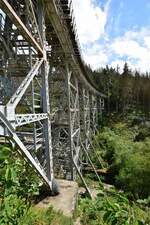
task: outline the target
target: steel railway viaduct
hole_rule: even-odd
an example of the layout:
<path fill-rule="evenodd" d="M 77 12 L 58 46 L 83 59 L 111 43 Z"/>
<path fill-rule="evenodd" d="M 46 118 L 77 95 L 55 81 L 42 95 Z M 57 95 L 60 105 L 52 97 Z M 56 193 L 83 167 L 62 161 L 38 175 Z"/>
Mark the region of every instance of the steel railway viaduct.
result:
<path fill-rule="evenodd" d="M 104 100 L 105 96 L 99 92 L 89 78 L 82 58 L 78 40 L 71 1 L 65 0 L 0 0 L 0 141 L 10 141 L 16 145 L 19 152 L 30 164 L 42 178 L 53 192 L 54 177 L 62 177 L 69 180 L 74 180 L 78 173 L 89 193 L 90 192 L 82 174 L 82 169 L 85 162 L 89 162 L 94 169 L 94 166 L 90 158 L 90 150 L 92 146 L 92 136 L 96 133 L 98 116 L 101 113 L 104 106 Z"/>

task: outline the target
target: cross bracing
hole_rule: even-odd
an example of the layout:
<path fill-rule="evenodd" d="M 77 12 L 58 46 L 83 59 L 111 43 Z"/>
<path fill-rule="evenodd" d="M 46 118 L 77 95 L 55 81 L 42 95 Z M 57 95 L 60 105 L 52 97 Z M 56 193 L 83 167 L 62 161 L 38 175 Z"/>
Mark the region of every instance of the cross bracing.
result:
<path fill-rule="evenodd" d="M 62 177 L 66 179 L 74 180 L 78 174 L 82 180 L 90 195 L 90 192 L 84 180 L 82 173 L 82 168 L 85 163 L 90 163 L 92 167 L 94 166 L 90 159 L 90 153 L 92 137 L 96 132 L 98 121 L 98 114 L 101 114 L 104 107 L 104 95 L 98 91 L 87 75 L 80 49 L 75 23 L 71 1 L 65 0 L 0 0 L 0 136 L 6 137 L 18 145 L 18 152 L 23 155 L 37 172 L 49 186 L 52 192 L 54 177 Z"/>

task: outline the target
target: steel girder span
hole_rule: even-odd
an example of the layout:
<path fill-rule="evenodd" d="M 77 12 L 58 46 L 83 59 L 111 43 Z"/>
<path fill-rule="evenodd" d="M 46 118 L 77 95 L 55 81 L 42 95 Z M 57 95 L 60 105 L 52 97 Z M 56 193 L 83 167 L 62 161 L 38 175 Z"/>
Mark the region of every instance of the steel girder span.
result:
<path fill-rule="evenodd" d="M 17 146 L 19 153 L 23 155 L 42 178 L 52 191 L 53 187 L 54 175 L 68 179 L 74 180 L 77 172 L 79 174 L 87 189 L 88 189 L 82 175 L 82 159 L 85 152 L 88 157 L 92 135 L 96 133 L 98 112 L 102 112 L 105 96 L 98 92 L 87 78 L 84 70 L 74 25 L 70 1 L 34 0 L 0 0 L 0 142 L 5 138 L 14 142 Z"/>

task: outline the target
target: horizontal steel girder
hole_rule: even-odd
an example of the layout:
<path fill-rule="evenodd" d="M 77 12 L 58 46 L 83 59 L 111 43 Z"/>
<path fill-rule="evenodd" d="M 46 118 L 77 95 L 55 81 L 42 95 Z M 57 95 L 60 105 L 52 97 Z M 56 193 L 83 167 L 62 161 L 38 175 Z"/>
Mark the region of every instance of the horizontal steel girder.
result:
<path fill-rule="evenodd" d="M 50 180 L 47 177 L 46 173 L 44 171 L 32 156 L 29 152 L 25 146 L 19 138 L 16 133 L 16 132 L 4 115 L 0 112 L 0 120 L 3 125 L 7 128 L 9 133 L 10 133 L 10 137 L 12 137 L 12 138 L 21 150 L 21 154 L 24 154 L 28 160 L 30 164 L 34 167 L 44 180 L 50 187 L 51 188 L 52 188 L 52 184 Z"/>
<path fill-rule="evenodd" d="M 90 158 L 89 153 L 92 147 L 92 130 L 96 130 L 98 106 L 97 105 L 97 98 L 103 99 L 104 95 L 98 92 L 88 78 L 84 66 L 79 63 L 80 59 L 76 56 L 72 42 L 72 38 L 67 27 L 56 0 L 40 0 L 36 1 L 30 0 L 25 1 L 19 0 L 18 1 L 0 0 L 0 7 L 6 15 L 3 23 L 5 29 L 1 30 L 2 55 L 0 54 L 0 62 L 4 71 L 7 79 L 14 79 L 17 85 L 13 88 L 9 102 L 7 104 L 8 99 L 4 99 L 0 106 L 0 135 L 13 139 L 17 146 L 17 150 L 24 156 L 38 173 L 51 188 L 53 177 L 53 162 L 58 164 L 59 169 L 62 168 L 66 179 L 75 179 L 77 172 L 82 180 L 90 196 L 92 196 L 82 174 L 82 162 L 87 158 L 94 170 L 94 166 Z M 13 54 L 9 56 L 6 42 L 10 48 Z M 104 102 L 99 99 L 100 108 L 103 107 Z M 19 36 L 24 39 L 19 41 Z M 5 32 L 7 37 L 4 41 Z M 51 125 L 53 119 L 52 130 L 51 132 Z M 8 55 L 6 59 L 3 56 Z M 19 84 L 18 88 L 14 89 Z M 79 89 L 82 85 L 82 90 Z M 52 156 L 52 149 L 54 150 Z M 49 100 L 49 94 L 51 95 Z"/>
<path fill-rule="evenodd" d="M 42 48 L 37 42 L 27 28 L 18 16 L 14 10 L 8 2 L 7 0 L 0 0 L 0 7 L 9 17 L 20 31 L 23 37 L 40 53 L 40 55 L 43 55 L 43 50 Z"/>
<path fill-rule="evenodd" d="M 15 117 L 15 125 L 16 127 L 21 126 L 35 122 L 43 120 L 48 118 L 48 114 L 46 113 L 42 113 L 40 114 L 16 114 Z"/>
<path fill-rule="evenodd" d="M 38 59 L 37 61 L 31 69 L 30 71 L 21 84 L 14 94 L 9 101 L 7 105 L 7 106 L 12 105 L 14 106 L 12 107 L 16 107 L 19 102 L 27 89 L 29 86 L 31 82 L 35 76 L 36 74 L 37 76 L 38 71 L 44 60 L 43 58 L 39 61 Z"/>

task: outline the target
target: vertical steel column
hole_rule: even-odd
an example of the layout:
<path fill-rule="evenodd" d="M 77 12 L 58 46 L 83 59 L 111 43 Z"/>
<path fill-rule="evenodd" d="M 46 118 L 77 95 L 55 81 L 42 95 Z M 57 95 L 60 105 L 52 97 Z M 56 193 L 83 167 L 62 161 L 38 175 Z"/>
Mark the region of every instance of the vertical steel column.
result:
<path fill-rule="evenodd" d="M 43 1 L 40 0 L 34 1 L 29 0 L 25 1 L 20 0 L 16 1 L 12 1 L 0 0 L 0 8 L 5 11 L 0 13 L 4 14 L 3 29 L 0 29 L 2 38 L 6 33 L 7 49 L 3 45 L 2 47 L 6 53 L 9 48 L 12 53 L 8 59 L 7 68 L 5 68 L 5 72 L 9 74 L 7 81 L 9 77 L 14 85 L 12 89 L 12 93 L 8 100 L 0 105 L 0 135 L 6 135 L 17 144 L 19 153 L 23 154 L 23 155 L 36 170 L 39 175 L 43 178 L 53 192 L 53 161 L 52 154 L 51 131 L 50 111 L 49 102 L 49 88 L 48 83 L 49 67 L 47 57 L 47 51 L 45 29 L 45 18 L 43 6 Z"/>
<path fill-rule="evenodd" d="M 34 108 L 35 100 L 35 94 L 34 96 L 35 89 L 34 84 L 34 80 L 32 80 L 31 85 L 32 99 L 32 113 L 35 114 L 35 106 Z M 33 138 L 35 151 L 37 151 L 37 144 L 36 146 L 37 140 L 37 136 L 36 127 L 36 123 L 33 123 Z M 30 45 L 29 47 L 29 58 L 30 70 L 32 67 L 32 53 Z"/>
<path fill-rule="evenodd" d="M 44 131 L 45 147 L 45 151 L 47 162 L 47 176 L 49 180 L 53 181 L 54 176 L 53 171 L 53 162 L 52 151 L 51 134 L 51 129 L 50 114 L 49 97 L 49 93 L 48 78 L 49 70 L 48 63 L 45 59 L 44 65 L 43 63 L 41 72 L 43 76 L 43 80 L 42 85 L 43 89 L 42 93 L 42 97 L 43 101 L 42 102 L 43 108 L 43 112 L 48 114 L 48 118 L 45 120 L 44 121 Z"/>
<path fill-rule="evenodd" d="M 82 165 L 87 164 L 88 164 L 88 160 L 89 161 L 86 155 L 85 153 L 84 155 L 84 148 L 88 153 L 90 149 L 90 146 L 91 133 L 90 122 L 90 99 L 89 92 L 82 84 L 80 87 L 80 112 L 81 130 L 81 139 L 80 137 L 82 149 L 83 150 L 81 156 L 81 161 Z"/>
<path fill-rule="evenodd" d="M 51 131 L 50 111 L 49 86 L 49 82 L 48 80 L 49 72 L 49 64 L 47 59 L 46 46 L 45 22 L 44 17 L 45 19 L 44 10 L 40 0 L 38 0 L 38 20 L 39 26 L 40 38 L 42 39 L 43 47 L 44 63 L 43 63 L 41 68 L 42 82 L 42 103 L 43 113 L 47 113 L 48 117 L 44 120 L 43 125 L 44 136 L 45 146 L 45 156 L 47 160 L 46 163 L 47 168 L 46 171 L 48 179 L 52 181 L 52 187 L 53 185 L 53 181 L 54 177 L 53 166 L 52 146 Z M 53 187 L 50 188 L 53 189 Z"/>
<path fill-rule="evenodd" d="M 96 96 L 92 94 L 90 96 L 90 101 L 91 115 L 91 132 L 94 136 L 96 134 L 97 126 L 98 120 L 97 122 L 98 117 L 97 104 L 97 96 Z"/>
<path fill-rule="evenodd" d="M 104 108 L 104 104 L 103 106 L 104 102 L 104 100 L 101 96 L 97 96 L 97 107 L 98 117 L 98 121 L 97 122 L 99 123 L 102 117 L 102 112 Z"/>
<path fill-rule="evenodd" d="M 89 141 L 89 140 L 91 136 L 91 132 L 90 128 L 91 130 L 90 124 L 91 126 L 90 108 L 90 94 L 88 90 L 84 88 L 82 89 L 83 103 L 83 118 L 84 130 L 85 138 L 84 136 L 85 140 L 85 148 L 88 150 L 90 146 Z"/>
<path fill-rule="evenodd" d="M 50 78 L 49 82 L 50 86 L 50 96 L 51 102 L 50 100 L 51 108 L 52 112 L 54 112 L 54 116 L 52 126 L 52 138 L 54 166 L 54 171 L 56 176 L 60 178 L 64 178 L 70 180 L 71 178 L 71 169 L 72 163 L 70 150 L 69 133 L 68 111 L 68 101 L 67 88 L 67 84 L 66 80 L 67 78 L 66 69 L 64 65 L 63 67 L 63 61 L 56 66 L 52 68 L 51 69 L 50 74 Z"/>
<path fill-rule="evenodd" d="M 54 71 L 51 72 L 50 88 L 51 98 L 51 105 L 52 111 L 56 111 L 55 112 L 54 120 L 52 126 L 52 134 L 54 154 L 54 169 L 57 176 L 65 178 L 70 180 L 74 180 L 76 176 L 76 170 L 75 165 L 80 170 L 79 160 L 80 146 L 80 126 L 79 103 L 79 97 L 78 82 L 78 78 L 75 73 L 71 71 L 71 69 L 68 64 L 63 65 L 63 62 L 61 66 L 55 67 Z"/>
<path fill-rule="evenodd" d="M 79 160 L 80 148 L 80 123 L 79 104 L 79 96 L 78 83 L 78 79 L 76 75 L 69 69 L 69 65 L 66 64 L 67 76 L 67 85 L 68 103 L 68 110 L 69 128 L 69 133 L 70 145 L 71 161 L 73 162 L 72 165 L 71 172 L 72 180 L 74 180 L 76 176 L 76 169 L 80 171 L 80 164 Z"/>

